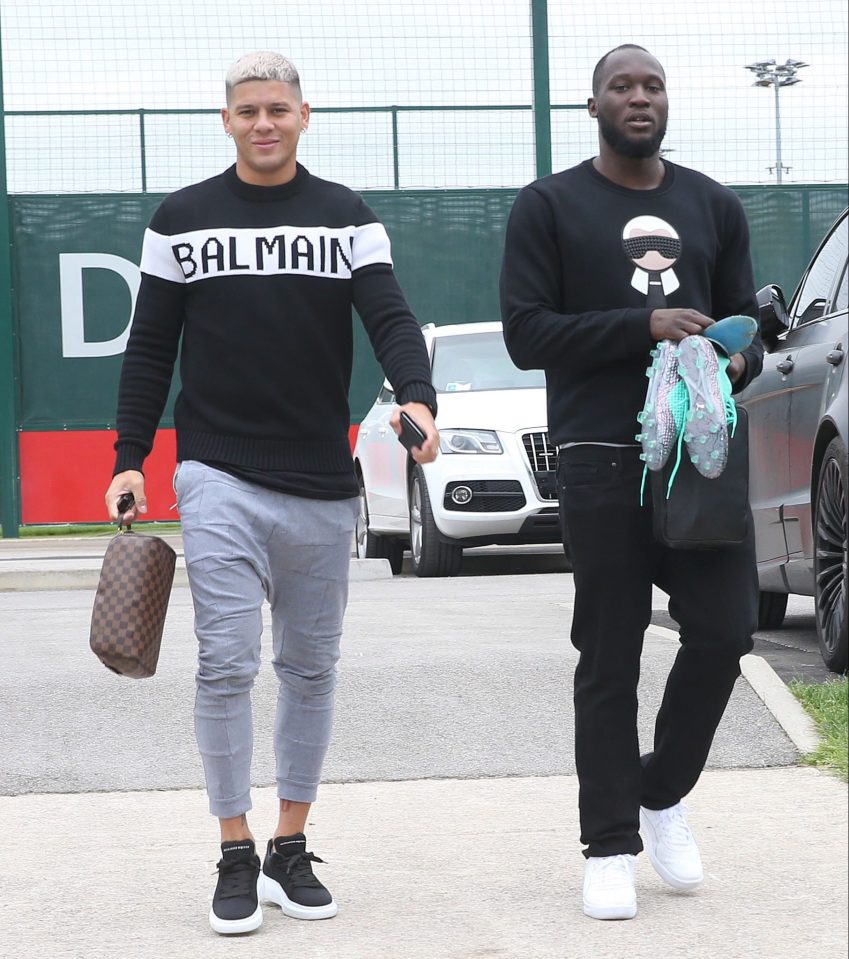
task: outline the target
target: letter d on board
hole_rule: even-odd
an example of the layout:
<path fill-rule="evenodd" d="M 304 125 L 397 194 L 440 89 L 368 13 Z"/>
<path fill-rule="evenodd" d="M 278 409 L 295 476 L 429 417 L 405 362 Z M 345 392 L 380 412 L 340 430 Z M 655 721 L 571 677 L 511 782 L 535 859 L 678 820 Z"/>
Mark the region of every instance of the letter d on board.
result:
<path fill-rule="evenodd" d="M 97 253 L 70 253 L 59 255 L 61 326 L 62 330 L 62 357 L 99 357 L 120 354 L 125 350 L 141 278 L 139 269 L 134 263 L 116 255 Z M 86 341 L 85 334 L 83 284 L 83 269 L 106 269 L 118 274 L 126 281 L 131 295 L 131 309 L 124 328 L 118 336 L 108 341 Z"/>

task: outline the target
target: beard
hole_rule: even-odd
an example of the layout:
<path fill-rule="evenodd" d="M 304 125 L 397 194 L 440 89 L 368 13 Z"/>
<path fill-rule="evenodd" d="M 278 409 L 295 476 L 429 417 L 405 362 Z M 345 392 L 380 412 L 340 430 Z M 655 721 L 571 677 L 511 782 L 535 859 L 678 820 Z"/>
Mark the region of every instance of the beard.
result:
<path fill-rule="evenodd" d="M 615 153 L 627 158 L 640 159 L 651 157 L 657 153 L 666 134 L 667 124 L 665 120 L 650 138 L 636 140 L 632 139 L 625 133 L 621 131 L 609 121 L 599 112 L 597 118 L 600 134 Z"/>

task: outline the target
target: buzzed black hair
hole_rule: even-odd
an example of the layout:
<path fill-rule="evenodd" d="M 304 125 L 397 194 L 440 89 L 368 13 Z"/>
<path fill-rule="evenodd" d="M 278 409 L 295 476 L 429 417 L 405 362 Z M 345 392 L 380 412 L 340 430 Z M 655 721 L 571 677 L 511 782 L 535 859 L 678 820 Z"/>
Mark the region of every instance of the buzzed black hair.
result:
<path fill-rule="evenodd" d="M 631 43 L 624 43 L 610 50 L 599 60 L 594 69 L 592 77 L 592 92 L 594 97 L 598 95 L 600 82 L 601 73 L 608 58 L 614 53 L 624 49 L 636 49 L 645 52 L 651 56 L 650 51 L 639 45 Z"/>

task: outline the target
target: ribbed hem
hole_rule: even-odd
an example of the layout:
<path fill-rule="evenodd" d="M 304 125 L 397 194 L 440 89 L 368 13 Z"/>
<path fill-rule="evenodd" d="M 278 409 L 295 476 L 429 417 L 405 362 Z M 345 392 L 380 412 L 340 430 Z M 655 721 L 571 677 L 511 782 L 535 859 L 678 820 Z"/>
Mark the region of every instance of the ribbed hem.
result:
<path fill-rule="evenodd" d="M 123 443 L 116 446 L 116 458 L 113 472 L 113 476 L 118 474 L 127 470 L 135 470 L 143 473 L 142 466 L 149 450 L 129 443 Z"/>
<path fill-rule="evenodd" d="M 625 196 L 640 198 L 653 198 L 664 194 L 670 190 L 675 182 L 675 165 L 661 157 L 662 163 L 665 169 L 664 178 L 659 186 L 651 190 L 633 189 L 615 183 L 596 170 L 592 159 L 583 160 L 580 165 L 592 178 L 595 182 L 610 191 Z"/>
<path fill-rule="evenodd" d="M 224 436 L 195 431 L 177 431 L 177 461 L 196 460 L 249 467 L 260 470 L 289 470 L 308 473 L 340 473 L 351 469 L 352 455 L 347 437 L 336 440 L 298 440 L 229 436 Z"/>
<path fill-rule="evenodd" d="M 646 361 L 650 360 L 648 354 L 656 345 L 650 330 L 651 317 L 653 310 L 646 308 L 634 308 L 627 311 L 627 322 L 624 327 L 622 346 L 626 356 L 631 356 L 635 351 L 646 350 Z"/>
<path fill-rule="evenodd" d="M 399 404 L 403 405 L 410 402 L 417 402 L 422 403 L 430 408 L 431 412 L 435 416 L 437 412 L 437 407 L 436 392 L 432 384 L 425 382 L 413 382 L 406 385 L 398 391 L 397 397 Z"/>
<path fill-rule="evenodd" d="M 750 383 L 753 378 L 750 374 L 750 367 L 747 356 L 745 351 L 741 353 L 744 361 L 744 369 L 738 379 L 732 385 L 732 395 L 740 393 Z"/>
<path fill-rule="evenodd" d="M 251 184 L 241 180 L 236 172 L 235 163 L 221 174 L 224 183 L 232 193 L 244 200 L 267 203 L 267 202 L 285 200 L 300 191 L 310 177 L 309 173 L 299 162 L 296 166 L 296 173 L 293 179 L 285 183 L 271 186 L 263 186 Z"/>

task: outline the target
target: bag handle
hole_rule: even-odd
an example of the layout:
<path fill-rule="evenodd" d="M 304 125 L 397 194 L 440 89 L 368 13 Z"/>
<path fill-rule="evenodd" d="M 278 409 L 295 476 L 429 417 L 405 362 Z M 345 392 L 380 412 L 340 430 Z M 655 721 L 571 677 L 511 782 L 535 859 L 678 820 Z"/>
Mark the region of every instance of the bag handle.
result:
<path fill-rule="evenodd" d="M 117 510 L 118 514 L 117 521 L 119 532 L 132 532 L 132 523 L 124 525 L 124 519 L 125 515 L 133 506 L 135 502 L 133 492 L 125 492 L 120 497 L 117 504 Z"/>

